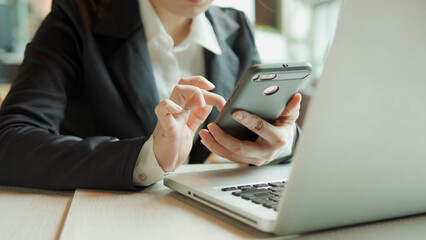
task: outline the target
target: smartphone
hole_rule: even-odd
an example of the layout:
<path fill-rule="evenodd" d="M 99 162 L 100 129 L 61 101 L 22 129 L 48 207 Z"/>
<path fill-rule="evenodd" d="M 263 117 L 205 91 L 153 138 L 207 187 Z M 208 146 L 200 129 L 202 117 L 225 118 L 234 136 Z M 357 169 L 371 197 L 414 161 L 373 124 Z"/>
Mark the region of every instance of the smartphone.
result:
<path fill-rule="evenodd" d="M 283 111 L 287 104 L 298 91 L 301 85 L 310 77 L 312 70 L 312 65 L 306 62 L 301 63 L 271 64 L 256 64 L 247 69 L 241 78 L 228 99 L 223 109 L 218 116 L 215 121 L 225 132 L 241 140 L 248 140 L 252 141 L 256 140 L 258 136 L 247 128 L 233 119 L 231 114 L 237 110 L 244 110 L 254 114 L 271 123 L 275 121 Z"/>

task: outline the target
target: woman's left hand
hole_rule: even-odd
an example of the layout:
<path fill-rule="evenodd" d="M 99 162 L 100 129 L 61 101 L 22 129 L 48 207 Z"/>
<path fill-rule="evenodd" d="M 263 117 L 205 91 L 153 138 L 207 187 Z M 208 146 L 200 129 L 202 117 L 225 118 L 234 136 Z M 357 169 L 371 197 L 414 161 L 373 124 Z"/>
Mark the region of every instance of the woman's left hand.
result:
<path fill-rule="evenodd" d="M 284 110 L 275 122 L 271 124 L 257 116 L 241 110 L 236 111 L 232 115 L 234 119 L 252 131 L 259 135 L 255 142 L 237 139 L 227 134 L 215 123 L 208 124 L 208 130 L 204 129 L 200 130 L 199 134 L 201 138 L 201 142 L 213 153 L 217 155 L 235 162 L 253 164 L 259 166 L 273 160 L 274 156 L 284 148 L 293 134 L 293 126 L 299 115 L 300 104 L 301 100 L 301 96 L 298 92 L 293 97 Z"/>

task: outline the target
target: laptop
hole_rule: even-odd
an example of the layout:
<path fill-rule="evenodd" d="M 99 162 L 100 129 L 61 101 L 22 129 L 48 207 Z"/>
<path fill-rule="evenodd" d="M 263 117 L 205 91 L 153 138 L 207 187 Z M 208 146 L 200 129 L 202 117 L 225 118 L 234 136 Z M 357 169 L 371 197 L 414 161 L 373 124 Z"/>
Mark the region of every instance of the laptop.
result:
<path fill-rule="evenodd" d="M 377 0 L 373 1 L 348 1 L 343 4 L 333 46 L 329 53 L 322 77 L 318 84 L 305 120 L 302 137 L 296 149 L 292 164 L 176 174 L 171 174 L 164 179 L 164 184 L 170 188 L 260 230 L 281 235 L 301 233 L 422 213 L 426 212 L 426 106 L 426 84 L 424 71 L 426 54 L 426 0 L 416 0 L 409 3 L 402 1 Z"/>

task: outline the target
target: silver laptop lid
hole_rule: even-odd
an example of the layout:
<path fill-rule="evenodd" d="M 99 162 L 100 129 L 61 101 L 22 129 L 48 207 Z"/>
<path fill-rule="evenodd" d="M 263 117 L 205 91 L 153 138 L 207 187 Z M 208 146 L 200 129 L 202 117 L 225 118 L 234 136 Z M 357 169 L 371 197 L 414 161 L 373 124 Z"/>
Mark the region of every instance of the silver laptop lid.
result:
<path fill-rule="evenodd" d="M 364 1 L 347 1 L 343 6 L 334 44 L 327 60 L 323 76 L 319 83 L 310 107 L 304 127 L 304 135 L 298 147 L 288 187 L 279 210 L 279 221 L 276 232 L 282 234 L 307 231 L 426 212 L 426 83 L 425 79 L 426 59 L 426 1 L 422 0 L 409 1 L 386 0 Z"/>

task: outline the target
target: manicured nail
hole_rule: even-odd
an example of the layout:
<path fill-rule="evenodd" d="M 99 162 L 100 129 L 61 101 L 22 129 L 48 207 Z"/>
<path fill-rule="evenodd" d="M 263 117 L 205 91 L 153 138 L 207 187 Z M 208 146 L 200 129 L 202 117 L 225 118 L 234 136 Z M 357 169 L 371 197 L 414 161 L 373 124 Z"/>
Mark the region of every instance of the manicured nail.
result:
<path fill-rule="evenodd" d="M 176 104 L 175 107 L 177 111 L 181 112 L 183 110 L 181 106 L 180 108 L 180 106 Z"/>
<path fill-rule="evenodd" d="M 215 85 L 209 81 L 207 81 L 208 84 L 212 89 L 215 88 Z"/>
<path fill-rule="evenodd" d="M 209 132 L 216 133 L 217 128 L 216 127 L 213 123 L 211 123 L 207 125 L 208 129 L 211 131 Z"/>
<path fill-rule="evenodd" d="M 232 114 L 232 115 L 235 120 L 239 121 L 243 119 L 243 114 L 240 112 L 238 111 Z"/>
<path fill-rule="evenodd" d="M 204 139 L 208 137 L 208 130 L 207 129 L 203 129 L 199 131 L 199 136 L 200 134 L 201 139 Z"/>
<path fill-rule="evenodd" d="M 202 139 L 205 137 L 203 131 L 199 131 L 199 135 L 201 138 Z"/>

